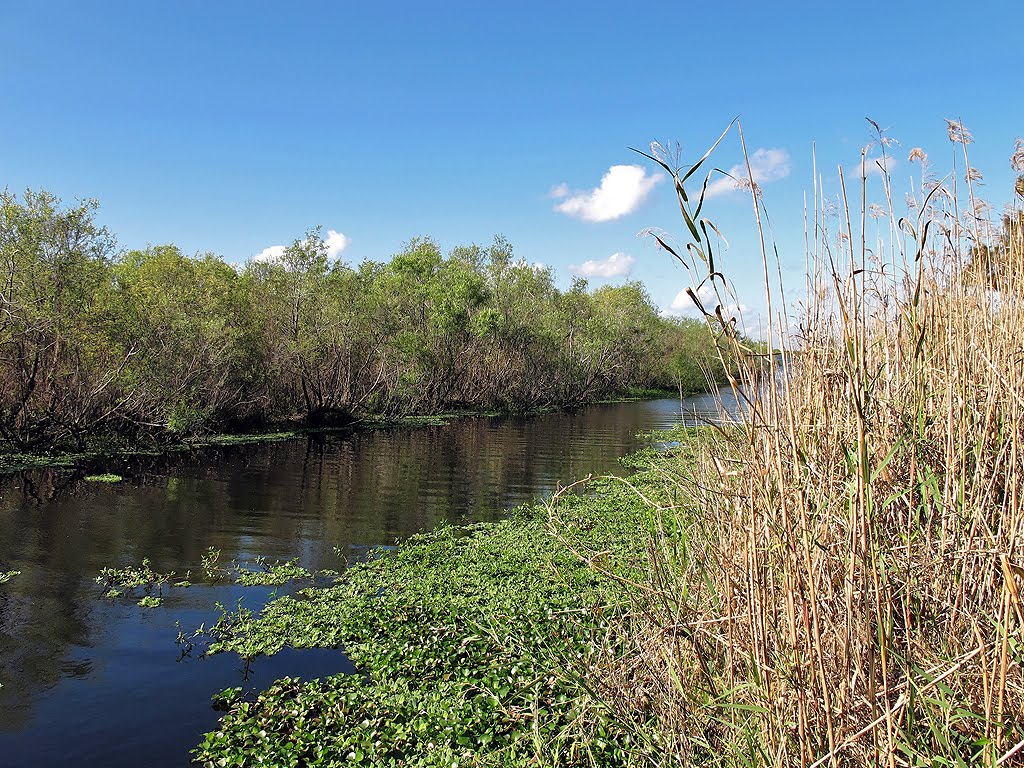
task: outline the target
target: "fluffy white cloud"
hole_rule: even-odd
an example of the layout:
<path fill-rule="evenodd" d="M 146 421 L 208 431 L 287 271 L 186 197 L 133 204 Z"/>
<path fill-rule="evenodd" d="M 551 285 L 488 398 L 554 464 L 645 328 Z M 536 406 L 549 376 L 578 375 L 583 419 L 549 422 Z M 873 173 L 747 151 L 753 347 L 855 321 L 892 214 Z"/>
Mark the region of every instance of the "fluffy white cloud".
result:
<path fill-rule="evenodd" d="M 328 230 L 327 237 L 323 240 L 327 250 L 327 257 L 332 260 L 337 258 L 347 247 L 350 243 L 350 238 L 343 234 L 332 229 Z"/>
<path fill-rule="evenodd" d="M 587 221 L 600 222 L 615 220 L 632 212 L 640 206 L 653 188 L 661 179 L 661 175 L 649 175 L 643 167 L 635 165 L 616 165 L 610 167 L 597 188 L 589 191 L 571 193 L 567 185 L 563 183 L 556 186 L 550 192 L 551 197 L 563 200 L 554 207 L 556 211 Z"/>
<path fill-rule="evenodd" d="M 253 257 L 253 261 L 263 261 L 267 262 L 276 261 L 282 258 L 287 247 L 283 245 L 275 245 L 264 249 Z"/>
<path fill-rule="evenodd" d="M 685 288 L 678 292 L 668 309 L 662 311 L 665 316 L 687 317 L 701 317 L 700 312 L 687 292 Z M 713 313 L 718 302 L 714 290 L 710 284 L 705 284 L 696 292 L 699 300 L 706 310 Z M 744 315 L 749 314 L 749 309 L 746 305 L 739 303 L 730 303 L 722 307 L 723 314 L 726 318 L 735 317 L 743 328 L 744 326 Z"/>
<path fill-rule="evenodd" d="M 337 259 L 350 243 L 350 238 L 336 230 L 330 229 L 323 240 L 328 260 Z M 273 245 L 264 249 L 253 257 L 254 261 L 272 262 L 280 260 L 283 256 L 287 247 L 283 245 Z"/>
<path fill-rule="evenodd" d="M 673 300 L 669 308 L 665 310 L 665 314 L 679 316 L 685 315 L 690 316 L 698 316 L 699 312 L 688 294 L 686 289 L 682 289 L 677 294 Z M 714 292 L 710 284 L 706 284 L 697 291 L 698 298 L 706 308 L 714 297 Z"/>
<path fill-rule="evenodd" d="M 579 275 L 590 278 L 608 278 L 629 276 L 632 271 L 632 267 L 635 262 L 634 257 L 621 252 L 617 252 L 602 260 L 589 260 L 580 265 L 571 265 L 570 270 Z"/>
<path fill-rule="evenodd" d="M 759 186 L 788 177 L 791 169 L 789 153 L 783 148 L 759 148 L 749 156 L 751 174 L 755 183 Z M 748 178 L 746 163 L 734 165 L 728 172 L 732 178 L 720 176 L 709 183 L 706 193 L 707 198 L 726 195 L 740 188 Z"/>

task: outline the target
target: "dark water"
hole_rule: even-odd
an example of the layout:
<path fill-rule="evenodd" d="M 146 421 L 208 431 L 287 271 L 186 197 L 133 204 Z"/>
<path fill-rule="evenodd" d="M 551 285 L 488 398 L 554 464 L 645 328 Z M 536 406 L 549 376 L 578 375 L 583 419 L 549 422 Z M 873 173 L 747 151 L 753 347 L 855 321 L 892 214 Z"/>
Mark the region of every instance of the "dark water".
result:
<path fill-rule="evenodd" d="M 262 688 L 281 676 L 315 677 L 352 669 L 339 650 L 287 651 L 244 668 L 237 656 L 178 659 L 176 621 L 187 630 L 216 619 L 215 602 L 259 608 L 269 589 L 207 586 L 168 590 L 163 606 L 152 610 L 103 599 L 93 579 L 104 566 L 135 564 L 149 556 L 156 571 L 197 571 L 207 546 L 221 548 L 223 561 L 297 558 L 307 569 L 340 568 L 336 546 L 349 558 L 440 523 L 496 520 L 506 509 L 550 493 L 557 483 L 618 470 L 617 458 L 639 446 L 634 434 L 679 423 L 681 408 L 677 399 L 590 407 L 577 413 L 523 418 L 470 418 L 448 426 L 309 437 L 286 442 L 203 450 L 189 455 L 112 467 L 126 478 L 116 485 L 90 483 L 67 471 L 34 471 L 0 478 L 0 569 L 23 572 L 0 587 L 0 766 L 186 766 L 190 750 L 217 721 L 209 696 L 228 686 Z M 712 397 L 685 400 L 686 419 L 716 415 Z"/>

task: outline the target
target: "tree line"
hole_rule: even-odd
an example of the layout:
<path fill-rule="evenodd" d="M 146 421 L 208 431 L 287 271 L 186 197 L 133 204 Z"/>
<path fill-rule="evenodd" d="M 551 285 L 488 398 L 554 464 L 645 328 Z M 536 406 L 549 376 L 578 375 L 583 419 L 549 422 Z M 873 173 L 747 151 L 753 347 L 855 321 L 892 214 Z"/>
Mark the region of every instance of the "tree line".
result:
<path fill-rule="evenodd" d="M 427 414 L 461 408 L 519 411 L 543 407 L 569 407 L 641 388 L 670 388 L 681 393 L 706 389 L 706 373 L 716 371 L 713 339 L 704 322 L 661 317 L 640 283 L 591 289 L 580 279 L 567 290 L 555 288 L 552 271 L 517 260 L 509 243 L 499 236 L 488 246 L 459 246 L 446 255 L 430 238 L 414 239 L 389 260 L 352 266 L 330 258 L 319 229 L 305 233 L 275 258 L 236 266 L 213 254 L 189 256 L 172 245 L 120 251 L 112 234 L 97 223 L 95 201 L 66 206 L 45 190 L 16 196 L 5 189 L 0 202 L 0 446 L 17 450 L 84 446 L 91 438 L 113 436 L 134 440 L 174 439 L 212 431 L 239 431 L 293 420 L 310 425 L 337 425 L 365 415 Z"/>

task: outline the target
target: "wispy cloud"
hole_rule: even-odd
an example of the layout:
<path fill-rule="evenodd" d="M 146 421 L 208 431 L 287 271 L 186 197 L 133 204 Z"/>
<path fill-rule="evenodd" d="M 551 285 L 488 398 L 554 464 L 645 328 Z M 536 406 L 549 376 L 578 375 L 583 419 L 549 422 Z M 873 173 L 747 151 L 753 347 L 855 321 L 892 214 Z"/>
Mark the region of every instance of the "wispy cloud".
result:
<path fill-rule="evenodd" d="M 884 173 L 890 173 L 899 165 L 899 161 L 892 155 L 883 156 L 866 157 L 864 163 L 864 172 L 867 177 L 877 174 L 882 175 L 884 169 Z M 848 178 L 859 178 L 861 171 L 861 164 L 858 162 L 844 170 Z"/>
<path fill-rule="evenodd" d="M 621 252 L 617 252 L 602 260 L 589 260 L 580 265 L 571 265 L 570 270 L 581 276 L 591 278 L 604 278 L 625 277 L 630 275 L 636 258 Z"/>
<path fill-rule="evenodd" d="M 331 228 L 322 242 L 326 248 L 326 255 L 329 260 L 333 260 L 339 257 L 343 251 L 347 248 L 351 241 L 349 237 Z M 281 260 L 288 246 L 283 245 L 273 245 L 264 249 L 253 257 L 253 261 L 271 262 Z"/>
<path fill-rule="evenodd" d="M 563 182 L 552 187 L 547 196 L 554 199 L 560 199 L 569 195 L 570 191 L 569 185 Z"/>
<path fill-rule="evenodd" d="M 562 201 L 555 206 L 556 211 L 587 221 L 602 222 L 618 219 L 636 210 L 644 201 L 650 192 L 661 179 L 661 175 L 649 175 L 643 167 L 635 165 L 616 165 L 610 167 L 603 177 L 599 186 L 589 191 L 571 193 L 567 184 L 563 183 L 552 188 L 549 196 Z"/>
<path fill-rule="evenodd" d="M 760 186 L 788 177 L 791 169 L 789 153 L 783 148 L 759 148 L 749 156 L 750 168 L 754 183 Z M 732 166 L 729 170 L 731 178 L 723 176 L 714 179 L 708 186 L 706 193 L 707 198 L 726 195 L 741 188 L 748 179 L 747 167 L 745 163 Z"/>

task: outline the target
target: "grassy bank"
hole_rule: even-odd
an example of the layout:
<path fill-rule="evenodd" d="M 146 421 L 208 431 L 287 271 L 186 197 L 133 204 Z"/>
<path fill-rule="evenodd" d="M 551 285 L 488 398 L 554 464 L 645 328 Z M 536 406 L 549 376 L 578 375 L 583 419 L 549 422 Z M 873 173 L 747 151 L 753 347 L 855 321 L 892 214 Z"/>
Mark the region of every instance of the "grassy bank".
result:
<path fill-rule="evenodd" d="M 274 653 L 283 647 L 342 646 L 363 674 L 306 682 L 279 680 L 252 702 L 233 701 L 218 730 L 207 735 L 196 759 L 210 766 L 289 765 L 533 765 L 625 765 L 656 756 L 659 745 L 638 740 L 649 734 L 622 728 L 590 686 L 588 670 L 606 666 L 615 649 L 609 645 L 609 618 L 620 611 L 657 524 L 649 499 L 669 504 L 662 469 L 651 468 L 654 451 L 635 457 L 634 464 L 648 468 L 625 482 L 611 478 L 590 482 L 586 494 L 564 491 L 548 506 L 519 509 L 508 521 L 457 528 L 446 527 L 414 538 L 347 571 L 334 586 L 305 590 L 300 599 L 285 597 L 271 602 L 257 617 L 245 611 L 228 613 L 213 630 L 213 651 L 234 651 L 244 658 Z M 601 553 L 581 559 L 581 551 Z"/>

